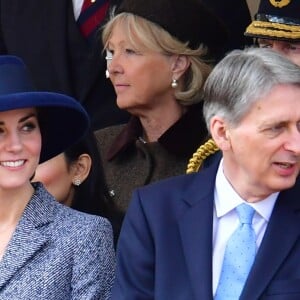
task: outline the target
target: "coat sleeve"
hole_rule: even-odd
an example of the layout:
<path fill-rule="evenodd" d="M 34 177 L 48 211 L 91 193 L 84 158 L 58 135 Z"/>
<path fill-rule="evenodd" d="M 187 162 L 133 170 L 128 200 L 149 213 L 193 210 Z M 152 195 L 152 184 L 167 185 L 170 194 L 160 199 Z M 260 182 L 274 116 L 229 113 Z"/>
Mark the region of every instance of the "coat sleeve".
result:
<path fill-rule="evenodd" d="M 115 255 L 113 243 L 113 235 L 111 225 L 106 219 L 99 217 L 94 217 L 93 222 L 83 230 L 83 234 L 80 235 L 75 251 L 72 279 L 72 284 L 71 299 L 82 300 L 105 300 L 110 298 L 112 285 L 114 279 L 115 259 Z"/>
<path fill-rule="evenodd" d="M 148 223 L 142 207 L 138 190 L 133 193 L 132 200 L 125 217 L 122 227 L 117 247 L 117 261 L 116 278 L 112 292 L 112 300 L 139 300 L 154 299 L 154 245 Z"/>

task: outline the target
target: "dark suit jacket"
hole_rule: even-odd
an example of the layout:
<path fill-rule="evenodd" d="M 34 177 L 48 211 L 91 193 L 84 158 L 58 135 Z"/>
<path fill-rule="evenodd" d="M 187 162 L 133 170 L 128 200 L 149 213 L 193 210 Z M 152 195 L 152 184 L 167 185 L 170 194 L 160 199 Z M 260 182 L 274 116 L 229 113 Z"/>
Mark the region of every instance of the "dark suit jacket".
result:
<path fill-rule="evenodd" d="M 213 197 L 215 180 L 218 162 L 210 167 L 192 175 L 185 175 L 162 181 L 136 190 L 124 221 L 117 250 L 117 272 L 112 299 L 117 300 L 127 299 L 134 300 L 156 299 L 189 300 L 207 300 L 212 299 L 212 234 L 214 201 Z M 240 300 L 270 299 L 291 300 L 300 299 L 300 203 L 299 199 L 300 191 L 300 185 L 298 181 L 294 188 L 281 192 L 276 203 L 263 240 L 257 254 L 256 259 L 241 296 Z"/>
<path fill-rule="evenodd" d="M 128 113 L 119 110 L 115 102 L 115 94 L 109 79 L 105 78 L 106 63 L 104 58 L 101 54 L 102 46 L 100 40 L 95 40 L 93 44 L 89 44 L 81 34 L 74 19 L 72 1 L 68 0 L 26 0 L 26 2 L 19 0 L 0 0 L 0 54 L 10 54 L 20 56 L 29 68 L 37 89 L 65 93 L 74 97 L 82 103 L 92 117 L 93 128 L 97 129 L 127 121 Z"/>

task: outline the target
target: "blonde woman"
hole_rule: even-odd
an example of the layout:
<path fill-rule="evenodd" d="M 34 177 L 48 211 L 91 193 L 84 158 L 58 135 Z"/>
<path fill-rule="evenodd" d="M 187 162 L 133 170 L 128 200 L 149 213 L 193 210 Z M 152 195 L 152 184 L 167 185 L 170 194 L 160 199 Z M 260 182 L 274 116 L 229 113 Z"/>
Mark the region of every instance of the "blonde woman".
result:
<path fill-rule="evenodd" d="M 129 112 L 132 116 L 129 122 L 125 125 L 110 127 L 96 132 L 99 144 L 108 186 L 115 203 L 122 215 L 126 212 L 133 189 L 164 178 L 184 173 L 188 159 L 197 148 L 207 137 L 207 130 L 202 117 L 202 86 L 211 69 L 212 59 L 221 50 L 226 38 L 225 30 L 219 21 L 206 7 L 194 0 L 182 1 L 131 1 L 125 0 L 113 18 L 108 22 L 103 31 L 103 41 L 107 54 L 107 72 L 117 94 L 117 104 L 120 108 Z"/>

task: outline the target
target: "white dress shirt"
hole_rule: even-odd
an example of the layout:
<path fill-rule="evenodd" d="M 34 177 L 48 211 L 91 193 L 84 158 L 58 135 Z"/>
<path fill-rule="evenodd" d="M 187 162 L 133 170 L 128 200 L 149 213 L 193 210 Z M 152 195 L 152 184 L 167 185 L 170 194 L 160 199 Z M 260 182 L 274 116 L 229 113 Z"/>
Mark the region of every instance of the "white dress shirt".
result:
<path fill-rule="evenodd" d="M 72 0 L 73 2 L 73 8 L 74 12 L 75 20 L 77 20 L 81 11 L 81 10 L 83 3 L 84 0 Z"/>
<path fill-rule="evenodd" d="M 238 195 L 224 175 L 223 170 L 223 161 L 222 159 L 217 172 L 214 195 L 215 205 L 213 224 L 213 296 L 215 294 L 219 279 L 222 266 L 225 249 L 227 241 L 232 234 L 239 225 L 239 219 L 235 209 L 239 204 L 247 202 Z M 260 245 L 262 240 L 275 203 L 279 193 L 275 193 L 264 199 L 255 203 L 246 203 L 253 207 L 255 211 L 252 224 L 257 238 L 256 243 L 258 248 Z"/>

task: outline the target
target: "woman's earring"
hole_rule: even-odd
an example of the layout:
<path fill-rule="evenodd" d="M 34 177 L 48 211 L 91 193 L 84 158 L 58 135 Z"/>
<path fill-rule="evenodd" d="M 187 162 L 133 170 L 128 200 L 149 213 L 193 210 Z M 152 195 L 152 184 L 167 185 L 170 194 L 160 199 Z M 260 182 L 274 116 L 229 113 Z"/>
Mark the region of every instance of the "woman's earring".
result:
<path fill-rule="evenodd" d="M 172 79 L 171 87 L 174 89 L 178 87 L 178 81 L 176 79 Z"/>
<path fill-rule="evenodd" d="M 105 72 L 106 78 L 109 78 L 110 77 L 110 73 L 109 72 L 107 68 Z"/>
<path fill-rule="evenodd" d="M 73 183 L 75 186 L 79 186 L 81 184 L 81 180 L 79 178 L 75 178 L 73 181 Z"/>

